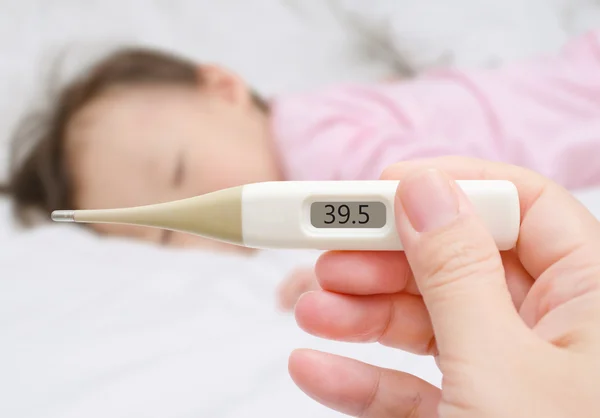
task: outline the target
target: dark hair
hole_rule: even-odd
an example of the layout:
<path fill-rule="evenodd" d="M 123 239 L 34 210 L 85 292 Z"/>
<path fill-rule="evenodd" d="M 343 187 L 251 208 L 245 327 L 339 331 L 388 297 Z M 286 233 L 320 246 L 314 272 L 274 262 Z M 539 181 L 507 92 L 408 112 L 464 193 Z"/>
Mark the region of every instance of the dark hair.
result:
<path fill-rule="evenodd" d="M 17 217 L 23 224 L 28 225 L 33 221 L 29 215 L 33 212 L 45 212 L 46 217 L 53 210 L 73 207 L 73 189 L 67 165 L 64 147 L 66 132 L 69 124 L 78 111 L 112 87 L 151 84 L 171 84 L 195 86 L 202 83 L 202 76 L 198 65 L 193 61 L 164 52 L 146 48 L 135 47 L 120 49 L 104 58 L 59 92 L 51 107 L 50 112 L 30 115 L 22 120 L 12 140 L 10 155 L 9 179 L 7 184 L 0 186 L 0 192 L 12 196 Z M 255 103 L 266 111 L 266 104 L 255 94 Z"/>

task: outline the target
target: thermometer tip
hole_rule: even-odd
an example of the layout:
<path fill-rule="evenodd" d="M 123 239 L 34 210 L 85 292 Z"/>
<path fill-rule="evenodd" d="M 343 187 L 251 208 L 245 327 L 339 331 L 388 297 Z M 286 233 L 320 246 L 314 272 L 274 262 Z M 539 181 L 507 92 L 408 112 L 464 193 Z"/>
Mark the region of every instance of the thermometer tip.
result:
<path fill-rule="evenodd" d="M 51 219 L 56 222 L 75 222 L 74 215 L 75 217 L 75 211 L 71 210 L 56 210 L 58 211 L 53 211 L 51 215 Z"/>

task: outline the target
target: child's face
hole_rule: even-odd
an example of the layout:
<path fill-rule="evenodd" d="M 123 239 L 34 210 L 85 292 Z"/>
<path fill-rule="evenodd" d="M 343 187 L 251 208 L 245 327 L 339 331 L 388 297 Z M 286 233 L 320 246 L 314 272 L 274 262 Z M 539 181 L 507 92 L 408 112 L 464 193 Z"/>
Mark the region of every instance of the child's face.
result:
<path fill-rule="evenodd" d="M 75 182 L 77 208 L 111 208 L 150 204 L 189 197 L 225 188 L 254 182 L 278 180 L 279 174 L 275 156 L 270 141 L 267 116 L 254 104 L 246 90 L 236 90 L 239 86 L 213 90 L 202 88 L 146 86 L 142 87 L 115 89 L 94 101 L 80 112 L 69 126 L 68 137 L 68 155 Z M 209 246 L 221 249 L 232 248 L 184 234 L 169 233 L 155 229 L 116 225 L 97 225 L 97 230 L 103 233 L 132 237 L 175 246 Z"/>

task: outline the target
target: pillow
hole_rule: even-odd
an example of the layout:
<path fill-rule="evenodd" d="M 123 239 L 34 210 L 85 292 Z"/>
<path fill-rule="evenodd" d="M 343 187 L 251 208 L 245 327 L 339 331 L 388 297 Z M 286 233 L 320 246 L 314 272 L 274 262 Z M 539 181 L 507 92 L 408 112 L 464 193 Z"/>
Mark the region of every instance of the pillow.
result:
<path fill-rule="evenodd" d="M 397 1 L 375 0 L 367 2 L 360 0 L 333 0 L 334 5 L 347 24 L 353 25 L 363 33 L 380 52 L 385 57 L 402 72 L 413 74 L 443 65 L 462 67 L 492 67 L 509 60 L 519 59 L 535 54 L 553 51 L 560 47 L 570 35 L 564 28 L 566 6 L 559 1 L 551 2 L 544 0 L 455 0 L 451 2 L 444 0 Z"/>

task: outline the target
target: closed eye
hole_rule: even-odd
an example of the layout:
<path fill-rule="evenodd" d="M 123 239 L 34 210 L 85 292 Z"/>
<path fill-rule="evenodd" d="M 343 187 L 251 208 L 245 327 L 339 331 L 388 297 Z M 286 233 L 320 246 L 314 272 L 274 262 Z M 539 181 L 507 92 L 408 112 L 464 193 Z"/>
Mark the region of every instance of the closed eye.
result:
<path fill-rule="evenodd" d="M 177 158 L 177 162 L 174 169 L 172 179 L 172 185 L 175 187 L 179 187 L 184 181 L 186 173 L 186 168 L 184 155 L 182 151 Z"/>
<path fill-rule="evenodd" d="M 171 242 L 173 235 L 173 231 L 169 230 L 163 230 L 160 239 L 160 244 L 164 246 L 168 246 Z"/>

